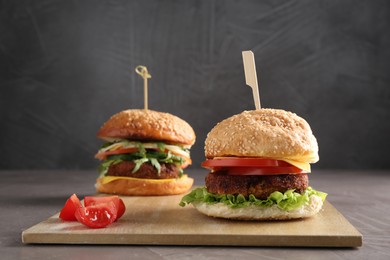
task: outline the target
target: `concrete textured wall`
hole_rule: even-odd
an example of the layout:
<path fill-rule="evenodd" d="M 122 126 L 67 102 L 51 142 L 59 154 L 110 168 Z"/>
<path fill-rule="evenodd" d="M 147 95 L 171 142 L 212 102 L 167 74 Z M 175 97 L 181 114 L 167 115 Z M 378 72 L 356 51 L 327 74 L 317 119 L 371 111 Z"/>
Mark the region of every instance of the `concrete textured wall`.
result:
<path fill-rule="evenodd" d="M 172 113 L 188 121 L 197 133 L 197 141 L 192 150 L 194 167 L 198 167 L 203 158 L 203 144 L 207 133 L 218 121 L 245 110 L 254 109 L 251 89 L 245 85 L 241 51 L 251 49 L 255 54 L 262 106 L 290 110 L 305 118 L 311 125 L 320 147 L 320 162 L 314 167 L 348 169 L 389 168 L 390 118 L 390 1 L 308 1 L 196 1 L 150 0 L 128 1 L 0 1 L 0 169 L 91 169 L 99 164 L 93 157 L 101 143 L 95 136 L 98 129 L 111 115 L 125 109 L 143 107 L 142 79 L 133 71 L 138 64 L 146 65 L 152 75 L 149 85 L 149 105 L 151 109 Z"/>

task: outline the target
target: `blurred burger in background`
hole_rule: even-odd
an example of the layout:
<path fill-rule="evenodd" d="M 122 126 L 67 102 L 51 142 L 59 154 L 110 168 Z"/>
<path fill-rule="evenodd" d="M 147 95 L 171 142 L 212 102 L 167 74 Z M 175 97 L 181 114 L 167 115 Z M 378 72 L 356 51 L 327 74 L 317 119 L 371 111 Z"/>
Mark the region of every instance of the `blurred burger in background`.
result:
<path fill-rule="evenodd" d="M 224 120 L 216 125 L 208 134 L 205 143 L 205 155 L 207 160 L 201 165 L 211 171 L 205 178 L 205 187 L 196 189 L 182 198 L 180 205 L 192 204 L 197 210 L 209 216 L 232 219 L 255 220 L 278 220 L 302 218 L 313 216 L 319 212 L 326 197 L 326 193 L 316 191 L 309 186 L 308 174 L 311 170 L 309 165 L 318 161 L 318 145 L 309 125 L 305 120 L 293 113 L 287 111 L 274 109 L 261 109 L 250 111 L 245 111 Z"/>
<path fill-rule="evenodd" d="M 180 194 L 186 192 L 192 187 L 193 179 L 187 176 L 183 171 L 191 162 L 189 150 L 194 143 L 196 137 L 193 129 L 187 122 L 171 114 L 144 109 L 132 109 L 119 112 L 111 117 L 100 129 L 97 136 L 105 142 L 94 157 L 102 161 L 99 168 L 100 174 L 96 183 L 96 188 L 98 192 L 122 195 L 167 195 Z"/>

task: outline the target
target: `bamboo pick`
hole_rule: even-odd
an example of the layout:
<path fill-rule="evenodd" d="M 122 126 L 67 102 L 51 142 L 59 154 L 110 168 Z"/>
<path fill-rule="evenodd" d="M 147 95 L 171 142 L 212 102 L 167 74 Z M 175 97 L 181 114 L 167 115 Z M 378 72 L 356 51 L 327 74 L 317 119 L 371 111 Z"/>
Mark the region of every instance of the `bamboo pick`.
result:
<path fill-rule="evenodd" d="M 252 88 L 253 96 L 256 109 L 257 110 L 261 109 L 260 98 L 259 94 L 257 77 L 256 70 L 254 55 L 252 51 L 243 51 L 242 53 L 244 68 L 246 83 L 246 84 Z"/>
<path fill-rule="evenodd" d="M 144 109 L 147 110 L 148 108 L 148 81 L 147 83 L 148 78 L 151 78 L 151 75 L 149 74 L 146 66 L 138 65 L 135 69 L 136 73 L 140 75 L 144 80 Z"/>

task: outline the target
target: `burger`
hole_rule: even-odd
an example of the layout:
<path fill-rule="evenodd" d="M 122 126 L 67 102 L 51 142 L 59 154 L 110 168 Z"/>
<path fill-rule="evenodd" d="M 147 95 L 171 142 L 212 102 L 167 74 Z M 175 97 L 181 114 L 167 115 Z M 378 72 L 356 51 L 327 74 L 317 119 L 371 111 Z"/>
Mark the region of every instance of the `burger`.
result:
<path fill-rule="evenodd" d="M 191 162 L 189 149 L 194 144 L 196 136 L 193 129 L 188 123 L 172 114 L 143 109 L 133 109 L 119 112 L 111 117 L 98 131 L 97 137 L 105 141 L 95 156 L 101 163 L 99 169 L 100 174 L 95 185 L 98 192 L 104 193 L 133 196 L 166 195 L 181 194 L 187 192 L 192 186 L 194 180 L 182 172 Z"/>
<path fill-rule="evenodd" d="M 281 220 L 311 217 L 320 211 L 327 194 L 313 189 L 309 185 L 310 164 L 319 161 L 318 145 L 309 125 L 305 120 L 293 113 L 284 110 L 272 109 L 259 109 L 261 110 L 246 111 L 226 119 L 219 123 L 208 133 L 205 143 L 205 152 L 206 160 L 201 165 L 211 171 L 205 178 L 205 187 L 195 189 L 181 199 L 180 206 L 191 204 L 199 211 L 209 216 L 232 219 L 253 220 Z"/>

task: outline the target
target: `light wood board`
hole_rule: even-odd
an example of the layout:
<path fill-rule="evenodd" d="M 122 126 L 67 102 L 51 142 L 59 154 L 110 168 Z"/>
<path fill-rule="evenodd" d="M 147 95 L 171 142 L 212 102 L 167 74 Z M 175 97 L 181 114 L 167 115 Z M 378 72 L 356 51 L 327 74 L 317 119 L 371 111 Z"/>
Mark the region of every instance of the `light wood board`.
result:
<path fill-rule="evenodd" d="M 236 221 L 212 218 L 201 214 L 190 205 L 183 208 L 178 205 L 182 195 L 177 196 L 149 197 L 123 197 L 127 210 L 121 219 L 107 227 L 102 229 L 90 229 L 77 222 L 66 222 L 59 219 L 57 214 L 42 222 L 22 232 L 22 243 L 65 244 L 118 244 L 141 245 L 176 245 L 265 246 L 331 247 L 358 247 L 362 245 L 362 236 L 329 202 L 325 202 L 323 209 L 319 214 L 312 218 L 289 221 L 257 222 Z"/>

